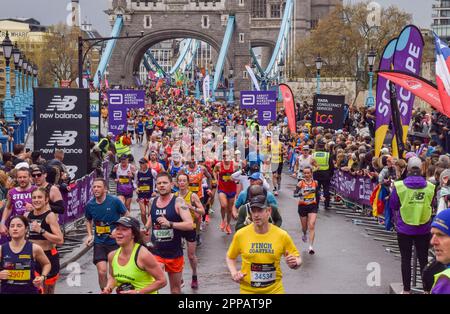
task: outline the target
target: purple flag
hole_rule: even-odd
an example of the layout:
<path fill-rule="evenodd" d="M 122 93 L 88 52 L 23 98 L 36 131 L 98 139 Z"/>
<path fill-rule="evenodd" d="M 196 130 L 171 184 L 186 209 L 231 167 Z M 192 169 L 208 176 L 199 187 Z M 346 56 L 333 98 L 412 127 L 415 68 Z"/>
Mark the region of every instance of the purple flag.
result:
<path fill-rule="evenodd" d="M 403 29 L 398 38 L 393 61 L 394 66 L 394 70 L 403 71 L 408 73 L 412 73 L 416 75 L 420 74 L 424 43 L 423 37 L 420 30 L 415 25 L 408 25 Z M 411 119 L 415 96 L 410 92 L 397 85 L 396 86 L 398 103 L 401 121 L 403 128 L 403 140 L 404 144 L 406 141 L 409 125 Z"/>
<path fill-rule="evenodd" d="M 378 76 L 377 84 L 376 101 L 376 120 L 375 143 L 375 156 L 379 156 L 381 148 L 385 139 L 389 126 L 391 119 L 390 92 L 389 85 L 389 81 L 382 77 Z M 379 70 L 391 70 L 391 66 L 393 62 L 393 58 L 395 50 L 395 47 L 397 43 L 397 39 L 392 39 L 385 47 L 379 65 Z"/>

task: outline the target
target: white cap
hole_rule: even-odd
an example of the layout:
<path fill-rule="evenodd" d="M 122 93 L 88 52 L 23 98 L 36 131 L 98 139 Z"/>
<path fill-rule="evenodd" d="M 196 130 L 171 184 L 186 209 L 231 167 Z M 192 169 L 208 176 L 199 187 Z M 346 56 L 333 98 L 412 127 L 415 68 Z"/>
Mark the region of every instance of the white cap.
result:
<path fill-rule="evenodd" d="M 382 148 L 381 150 L 381 154 L 383 155 L 385 155 L 389 154 L 389 149 L 385 147 L 386 148 Z"/>
<path fill-rule="evenodd" d="M 18 163 L 15 167 L 15 169 L 25 168 L 29 169 L 30 167 L 28 163 L 26 162 L 22 162 Z"/>
<path fill-rule="evenodd" d="M 408 170 L 412 170 L 414 168 L 421 169 L 422 165 L 422 160 L 418 157 L 410 157 L 408 161 L 407 168 Z"/>

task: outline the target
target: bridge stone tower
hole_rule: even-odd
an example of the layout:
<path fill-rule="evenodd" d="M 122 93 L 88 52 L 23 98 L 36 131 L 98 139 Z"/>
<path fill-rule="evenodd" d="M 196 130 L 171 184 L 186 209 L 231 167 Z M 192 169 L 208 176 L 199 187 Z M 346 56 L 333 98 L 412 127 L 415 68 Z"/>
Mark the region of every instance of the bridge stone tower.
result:
<path fill-rule="evenodd" d="M 138 35 L 143 30 L 144 36 L 138 39 L 118 40 L 109 64 L 109 79 L 112 84 L 120 84 L 124 86 L 132 85 L 134 72 L 138 71 L 139 65 L 146 51 L 152 46 L 161 41 L 178 38 L 192 38 L 201 40 L 209 44 L 218 54 L 224 37 L 228 15 L 235 15 L 235 26 L 223 70 L 226 75 L 230 67 L 234 68 L 235 86 L 236 91 L 248 89 L 252 86 L 250 80 L 245 71 L 245 65 L 251 64 L 250 47 L 263 47 L 262 54 L 262 65 L 266 66 L 274 48 L 280 27 L 284 9 L 283 0 L 109 0 L 109 8 L 105 11 L 113 25 L 117 15 L 123 15 L 124 25 L 119 36 Z M 292 26 L 290 51 L 287 56 L 291 65 L 295 60 L 295 44 L 298 39 L 306 35 L 321 17 L 325 16 L 336 5 L 342 3 L 342 0 L 295 0 L 294 15 Z"/>

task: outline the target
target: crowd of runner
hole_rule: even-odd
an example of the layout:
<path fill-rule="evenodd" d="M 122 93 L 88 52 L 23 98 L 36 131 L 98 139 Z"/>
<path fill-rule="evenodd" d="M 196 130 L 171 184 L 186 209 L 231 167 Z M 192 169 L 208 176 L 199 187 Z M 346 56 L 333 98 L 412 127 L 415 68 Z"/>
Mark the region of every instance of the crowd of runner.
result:
<path fill-rule="evenodd" d="M 396 158 L 389 145 L 384 145 L 380 157 L 374 156 L 374 110 L 347 108 L 343 129 L 336 131 L 311 126 L 311 106 L 297 104 L 298 133 L 290 134 L 284 110 L 278 109 L 277 120 L 265 127 L 258 124 L 255 112 L 216 102 L 205 105 L 177 88 L 148 87 L 146 108 L 128 111 L 126 127 L 120 135 L 108 133 L 97 143 L 91 143 L 90 170 L 99 174 L 92 187 L 94 196 L 85 207 L 86 228 L 88 233 L 85 243 L 93 246 L 93 261 L 97 268 L 99 285 L 101 293 L 155 293 L 169 283 L 171 293 L 182 293 L 185 248 L 192 273 L 191 288 L 199 290 L 197 249 L 202 245 L 202 236 L 217 229 L 210 226 L 210 215 L 215 211 L 221 218 L 218 230 L 233 238 L 225 258 L 232 280 L 240 284 L 240 293 L 284 293 L 280 261 L 282 256 L 290 268 L 297 269 L 303 262 L 290 234 L 283 229 L 278 199 L 284 174 L 291 174 L 298 182 L 291 196 L 298 204 L 299 230 L 310 255 L 318 253 L 314 243 L 316 236 L 315 227 L 321 201 L 325 211 L 332 208 L 331 180 L 337 169 L 355 176 L 364 176 L 383 187 L 385 195 L 381 201 L 392 208 L 402 259 L 402 275 L 405 294 L 411 292 L 411 251 L 413 243 L 417 249 L 421 270 L 426 268 L 430 241 L 434 247 L 437 261 L 432 268 L 443 275 L 436 279 L 432 293 L 450 293 L 450 276 L 446 267 L 450 262 L 450 203 L 450 159 L 447 155 L 448 122 L 438 115 L 419 112 L 414 113 L 411 128 L 421 135 L 408 139 L 405 158 Z M 61 195 L 71 189 L 72 181 L 63 163 L 64 153 L 58 149 L 53 160 L 45 161 L 35 152 L 26 151 L 23 145 L 16 145 L 13 153 L 3 153 L 0 174 L 0 191 L 2 210 L 0 226 L 0 276 L 2 293 L 54 293 L 59 273 L 59 259 L 57 248 L 64 242 L 57 216 L 65 211 Z M 117 197 L 108 193 L 108 182 L 103 179 L 102 160 L 110 160 L 113 165 L 107 176 L 117 184 Z M 108 113 L 106 99 L 101 111 L 103 124 L 107 124 Z M 137 146 L 143 146 L 144 154 L 140 156 L 132 153 Z M 133 199 L 140 209 L 137 216 L 132 210 Z M 424 291 L 430 292 L 434 283 L 424 285 Z M 414 203 L 414 213 L 408 212 L 409 205 Z M 238 255 L 242 258 L 241 267 L 237 261 Z"/>

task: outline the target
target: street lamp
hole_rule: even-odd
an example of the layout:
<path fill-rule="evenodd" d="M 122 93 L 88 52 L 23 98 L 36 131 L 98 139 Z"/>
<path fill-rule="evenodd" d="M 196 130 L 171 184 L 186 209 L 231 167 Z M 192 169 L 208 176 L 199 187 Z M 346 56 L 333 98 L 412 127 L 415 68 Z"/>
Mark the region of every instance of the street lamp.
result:
<path fill-rule="evenodd" d="M 195 73 L 196 86 L 195 87 L 195 98 L 196 100 L 200 100 L 201 99 L 200 88 L 200 72 L 197 68 L 197 71 Z"/>
<path fill-rule="evenodd" d="M 368 95 L 366 101 L 366 107 L 370 108 L 374 106 L 375 105 L 375 101 L 373 95 L 372 87 L 373 83 L 373 67 L 375 63 L 376 56 L 376 52 L 374 50 L 372 46 L 367 56 L 369 67 L 369 84 Z"/>
<path fill-rule="evenodd" d="M 34 65 L 33 69 L 34 83 L 34 87 L 38 87 L 38 81 L 37 77 L 38 75 L 38 66 L 36 65 Z"/>
<path fill-rule="evenodd" d="M 13 45 L 9 37 L 8 30 L 4 39 L 2 43 L 3 52 L 6 62 L 5 72 L 6 80 L 6 91 L 4 101 L 4 117 L 7 122 L 14 122 L 14 109 L 12 100 L 11 96 L 10 85 L 10 59 L 12 55 Z"/>
<path fill-rule="evenodd" d="M 27 94 L 28 96 L 28 80 L 27 82 L 28 77 L 27 75 L 28 61 L 25 56 L 26 55 L 23 55 L 22 70 L 23 79 L 22 90 L 22 112 L 26 112 L 27 111 L 28 103 Z"/>
<path fill-rule="evenodd" d="M 282 60 L 281 58 L 278 64 L 279 76 L 279 83 L 282 83 L 283 81 L 284 70 L 285 66 L 283 58 Z M 278 85 L 278 101 L 282 101 L 282 97 L 280 89 Z"/>
<path fill-rule="evenodd" d="M 319 54 L 315 61 L 317 72 L 317 94 L 320 94 L 320 73 L 323 63 L 323 61 Z"/>
<path fill-rule="evenodd" d="M 15 79 L 15 93 L 13 102 L 15 110 L 16 115 L 21 113 L 21 83 L 19 71 L 19 64 L 21 56 L 21 54 L 19 48 L 17 47 L 17 43 L 15 43 L 15 45 L 12 51 L 12 54 L 14 62 L 15 68 L 14 67 Z"/>
<path fill-rule="evenodd" d="M 234 104 L 234 76 L 233 78 L 234 70 L 232 66 L 231 66 L 229 70 L 229 89 L 228 100 L 228 104 Z"/>
<path fill-rule="evenodd" d="M 29 63 L 28 61 L 27 72 L 29 76 L 28 85 L 28 103 L 31 113 L 31 109 L 33 104 L 33 80 L 32 73 L 33 65 L 30 61 Z"/>

